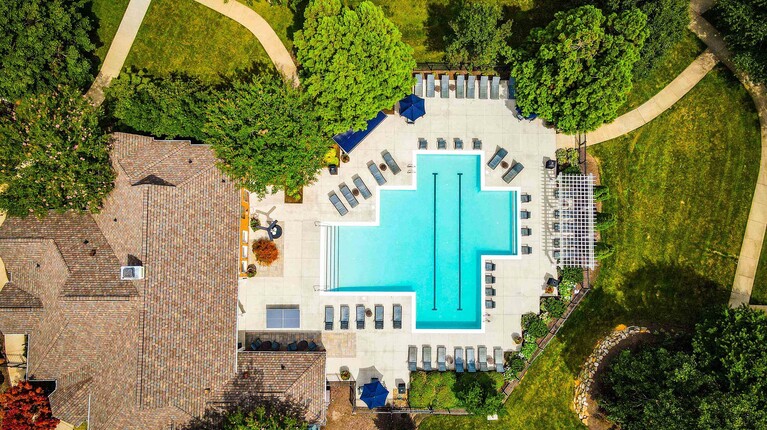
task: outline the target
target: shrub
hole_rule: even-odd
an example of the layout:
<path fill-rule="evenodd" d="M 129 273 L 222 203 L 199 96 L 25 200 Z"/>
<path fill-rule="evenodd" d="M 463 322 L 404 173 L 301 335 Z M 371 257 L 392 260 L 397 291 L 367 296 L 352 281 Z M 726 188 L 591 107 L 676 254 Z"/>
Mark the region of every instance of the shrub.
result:
<path fill-rule="evenodd" d="M 582 174 L 582 170 L 581 169 L 577 164 L 573 165 L 572 164 L 565 167 L 562 171 L 562 173 L 572 175 L 578 175 Z"/>
<path fill-rule="evenodd" d="M 508 359 L 506 363 L 506 368 L 504 374 L 504 379 L 508 381 L 516 379 L 519 372 L 520 372 L 524 369 L 525 363 L 524 359 L 517 354 Z"/>
<path fill-rule="evenodd" d="M 570 282 L 574 284 L 583 284 L 583 269 L 578 267 L 563 267 L 558 269 L 563 282 Z"/>
<path fill-rule="evenodd" d="M 718 0 L 713 8 L 716 15 L 716 23 L 724 34 L 725 41 L 733 54 L 735 64 L 749 74 L 750 78 L 758 82 L 767 82 L 767 50 L 764 46 L 767 42 L 767 4 L 762 0 Z"/>
<path fill-rule="evenodd" d="M 45 395 L 42 389 L 33 387 L 29 382 L 24 381 L 11 388 L 6 392 L 0 395 L 0 411 L 2 411 L 2 428 L 11 430 L 16 429 L 55 429 L 60 421 L 52 416 L 49 400 Z"/>
<path fill-rule="evenodd" d="M 559 318 L 563 315 L 567 308 L 567 304 L 562 300 L 556 297 L 548 297 L 543 299 L 541 307 L 546 312 L 553 318 Z"/>
<path fill-rule="evenodd" d="M 596 242 L 594 251 L 595 255 L 595 259 L 600 260 L 604 259 L 612 255 L 615 250 L 614 246 L 603 242 Z"/>
<path fill-rule="evenodd" d="M 458 380 L 455 386 L 455 395 L 467 412 L 474 415 L 490 415 L 498 413 L 502 406 L 502 395 L 494 385 L 492 380 L 488 374 L 484 373 L 474 375 L 462 375 Z"/>
<path fill-rule="evenodd" d="M 454 388 L 456 381 L 456 376 L 454 372 L 430 372 L 418 371 L 410 373 L 410 381 L 409 402 L 412 407 L 419 408 L 424 408 L 447 409 L 458 407 L 459 403 L 454 394 Z"/>
<path fill-rule="evenodd" d="M 250 224 L 251 229 L 255 231 L 256 230 L 261 226 L 261 223 L 259 218 L 255 216 L 253 217 L 251 217 Z"/>
<path fill-rule="evenodd" d="M 526 322 L 524 318 L 522 323 L 525 330 L 525 335 L 530 336 L 534 339 L 539 338 L 544 336 L 549 332 L 548 328 L 546 324 L 540 316 L 533 314 L 525 314 L 528 315 L 533 315 L 532 317 L 528 317 Z"/>
<path fill-rule="evenodd" d="M 538 347 L 536 341 L 536 339 L 530 336 L 525 336 L 525 338 L 522 347 L 519 352 L 522 357 L 527 361 L 531 359 Z"/>
<path fill-rule="evenodd" d="M 559 295 L 564 302 L 567 303 L 572 299 L 573 291 L 574 291 L 575 283 L 571 281 L 567 280 L 563 280 L 560 284 L 558 288 Z"/>
<path fill-rule="evenodd" d="M 573 148 L 560 148 L 556 150 L 556 159 L 558 165 L 579 165 L 579 154 L 577 149 Z"/>
<path fill-rule="evenodd" d="M 596 214 L 595 221 L 595 231 L 603 231 L 615 225 L 617 221 L 613 213 L 604 213 L 600 212 Z"/>
<path fill-rule="evenodd" d="M 598 202 L 606 200 L 611 197 L 610 196 L 610 191 L 608 186 L 604 185 L 596 185 L 594 188 L 594 201 Z"/>
<path fill-rule="evenodd" d="M 255 241 L 252 248 L 255 256 L 256 260 L 260 263 L 267 266 L 271 265 L 275 261 L 276 261 L 279 255 L 279 252 L 274 242 L 269 240 L 265 238 L 262 238 L 256 241 Z"/>

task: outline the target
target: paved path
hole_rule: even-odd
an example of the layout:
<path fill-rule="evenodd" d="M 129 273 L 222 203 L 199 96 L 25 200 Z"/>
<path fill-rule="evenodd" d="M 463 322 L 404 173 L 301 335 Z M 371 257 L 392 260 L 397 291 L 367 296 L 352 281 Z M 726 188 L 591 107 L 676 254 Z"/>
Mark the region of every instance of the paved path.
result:
<path fill-rule="evenodd" d="M 130 0 L 114 38 L 110 46 L 103 64 L 93 84 L 85 95 L 91 99 L 94 104 L 98 105 L 102 103 L 104 99 L 103 88 L 108 85 L 111 80 L 119 75 L 150 4 L 151 0 Z"/>

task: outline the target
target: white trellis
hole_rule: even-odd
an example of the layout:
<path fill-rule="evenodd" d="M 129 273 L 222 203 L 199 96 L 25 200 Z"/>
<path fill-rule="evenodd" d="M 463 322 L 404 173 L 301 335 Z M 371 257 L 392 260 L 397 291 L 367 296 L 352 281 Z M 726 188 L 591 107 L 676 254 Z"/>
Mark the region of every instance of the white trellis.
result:
<path fill-rule="evenodd" d="M 596 264 L 594 252 L 595 242 L 595 216 L 596 212 L 594 202 L 594 178 L 592 174 L 585 175 L 575 174 L 559 174 L 556 179 L 557 188 L 558 214 L 554 221 L 555 236 L 558 240 L 555 252 L 558 257 L 560 266 L 567 267 L 595 268 Z"/>

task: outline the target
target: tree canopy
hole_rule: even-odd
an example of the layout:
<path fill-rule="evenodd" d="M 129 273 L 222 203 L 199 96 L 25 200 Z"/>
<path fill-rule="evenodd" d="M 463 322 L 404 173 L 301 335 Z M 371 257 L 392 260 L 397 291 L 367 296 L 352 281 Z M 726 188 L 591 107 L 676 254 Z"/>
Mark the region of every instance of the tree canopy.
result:
<path fill-rule="evenodd" d="M 327 152 L 331 142 L 321 134 L 318 120 L 310 102 L 300 91 L 274 77 L 258 77 L 249 82 L 235 83 L 232 89 L 220 93 L 208 110 L 208 118 L 204 131 L 208 137 L 206 142 L 212 144 L 216 156 L 221 160 L 220 167 L 231 178 L 259 196 L 280 190 L 291 192 L 314 181 L 323 162 L 323 156 Z"/>
<path fill-rule="evenodd" d="M 714 8 L 716 23 L 721 31 L 725 34 L 725 41 L 733 53 L 736 65 L 749 74 L 752 79 L 758 82 L 767 82 L 767 3 L 763 0 L 720 0 L 715 3 Z"/>
<path fill-rule="evenodd" d="M 691 342 L 660 346 L 647 347 L 636 352 L 622 351 L 613 361 L 603 378 L 605 385 L 600 403 L 608 412 L 608 416 L 626 430 L 679 429 L 749 429 L 767 428 L 767 316 L 763 312 L 743 307 L 735 309 L 728 308 L 697 326 Z"/>
<path fill-rule="evenodd" d="M 453 67 L 463 67 L 471 70 L 475 68 L 485 70 L 489 69 L 496 65 L 500 56 L 508 49 L 507 40 L 511 34 L 512 21 L 504 21 L 503 14 L 500 4 L 483 1 L 473 1 L 463 0 L 460 5 L 458 14 L 449 24 L 452 31 L 446 38 L 447 46 L 445 56 L 447 62 Z"/>
<path fill-rule="evenodd" d="M 353 10 L 341 5 L 340 0 L 310 1 L 305 11 L 305 21 L 303 29 L 295 34 L 297 56 L 303 70 L 302 84 L 309 95 L 315 99 L 317 114 L 321 120 L 323 131 L 329 134 L 341 133 L 351 129 L 359 130 L 366 128 L 366 121 L 374 117 L 380 110 L 393 107 L 395 103 L 410 91 L 413 80 L 412 71 L 415 65 L 412 55 L 412 49 L 401 40 L 401 34 L 394 24 L 385 17 L 381 9 L 369 1 L 363 1 Z"/>
<path fill-rule="evenodd" d="M 109 156 L 109 138 L 99 126 L 101 111 L 90 105 L 76 88 L 62 88 L 54 92 L 29 97 L 22 100 L 17 104 L 7 103 L 0 105 L 0 183 L 6 187 L 0 193 L 0 209 L 13 216 L 44 215 L 51 210 L 63 212 L 68 210 L 97 212 L 100 208 L 103 200 L 113 187 L 114 173 Z"/>
<path fill-rule="evenodd" d="M 18 384 L 10 388 L 7 392 L 0 394 L 0 406 L 3 430 L 29 430 L 33 429 L 46 430 L 51 430 L 57 427 L 59 420 L 53 417 L 49 401 L 41 388 L 35 388 L 28 381 L 23 381 Z"/>
<path fill-rule="evenodd" d="M 558 129 L 566 133 L 594 130 L 602 124 L 614 120 L 617 116 L 617 109 L 624 103 L 631 88 L 633 64 L 639 59 L 639 53 L 647 36 L 645 14 L 635 8 L 618 14 L 603 15 L 596 7 L 588 5 L 557 13 L 553 21 L 544 28 L 533 29 L 525 50 L 516 53 L 517 60 L 512 64 L 512 74 L 517 80 L 517 103 L 525 116 L 535 113 L 556 125 Z"/>
<path fill-rule="evenodd" d="M 0 4 L 0 98 L 15 100 L 27 94 L 52 90 L 61 84 L 76 86 L 81 89 L 92 80 L 92 58 L 95 47 L 89 36 L 92 26 L 90 21 L 82 11 L 86 3 L 84 0 L 4 0 Z"/>

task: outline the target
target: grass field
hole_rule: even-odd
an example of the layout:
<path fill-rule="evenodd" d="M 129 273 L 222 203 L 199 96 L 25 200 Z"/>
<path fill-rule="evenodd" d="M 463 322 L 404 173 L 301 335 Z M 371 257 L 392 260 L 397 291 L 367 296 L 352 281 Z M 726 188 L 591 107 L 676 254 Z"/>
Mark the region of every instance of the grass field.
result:
<path fill-rule="evenodd" d="M 97 24 L 96 33 L 98 37 L 96 52 L 99 62 L 99 67 L 103 62 L 110 45 L 118 29 L 121 20 L 130 0 L 93 0 L 90 4 L 90 11 L 93 16 L 94 20 Z"/>
<path fill-rule="evenodd" d="M 185 73 L 209 82 L 215 82 L 259 64 L 271 65 L 269 58 L 255 36 L 239 24 L 192 0 L 153 0 L 126 61 L 126 67 L 145 69 L 155 74 L 166 75 L 174 72 Z"/>
<path fill-rule="evenodd" d="M 597 339 L 619 323 L 658 324 L 666 326 L 689 327 L 711 308 L 727 302 L 758 170 L 754 161 L 759 155 L 758 121 L 750 97 L 727 70 L 716 68 L 671 109 L 647 125 L 627 135 L 591 148 L 592 153 L 601 163 L 602 182 L 610 187 L 612 198 L 605 203 L 603 211 L 615 213 L 619 223 L 603 235 L 603 240 L 616 246 L 615 255 L 603 262 L 594 288 L 541 357 L 534 364 L 523 382 L 511 396 L 498 423 L 490 423 L 481 418 L 429 417 L 424 422 L 421 429 L 499 429 L 503 428 L 554 429 L 583 428 L 571 408 L 574 380 Z"/>
<path fill-rule="evenodd" d="M 767 241 L 765 241 L 762 248 L 753 287 L 750 303 L 760 305 L 767 305 Z"/>

